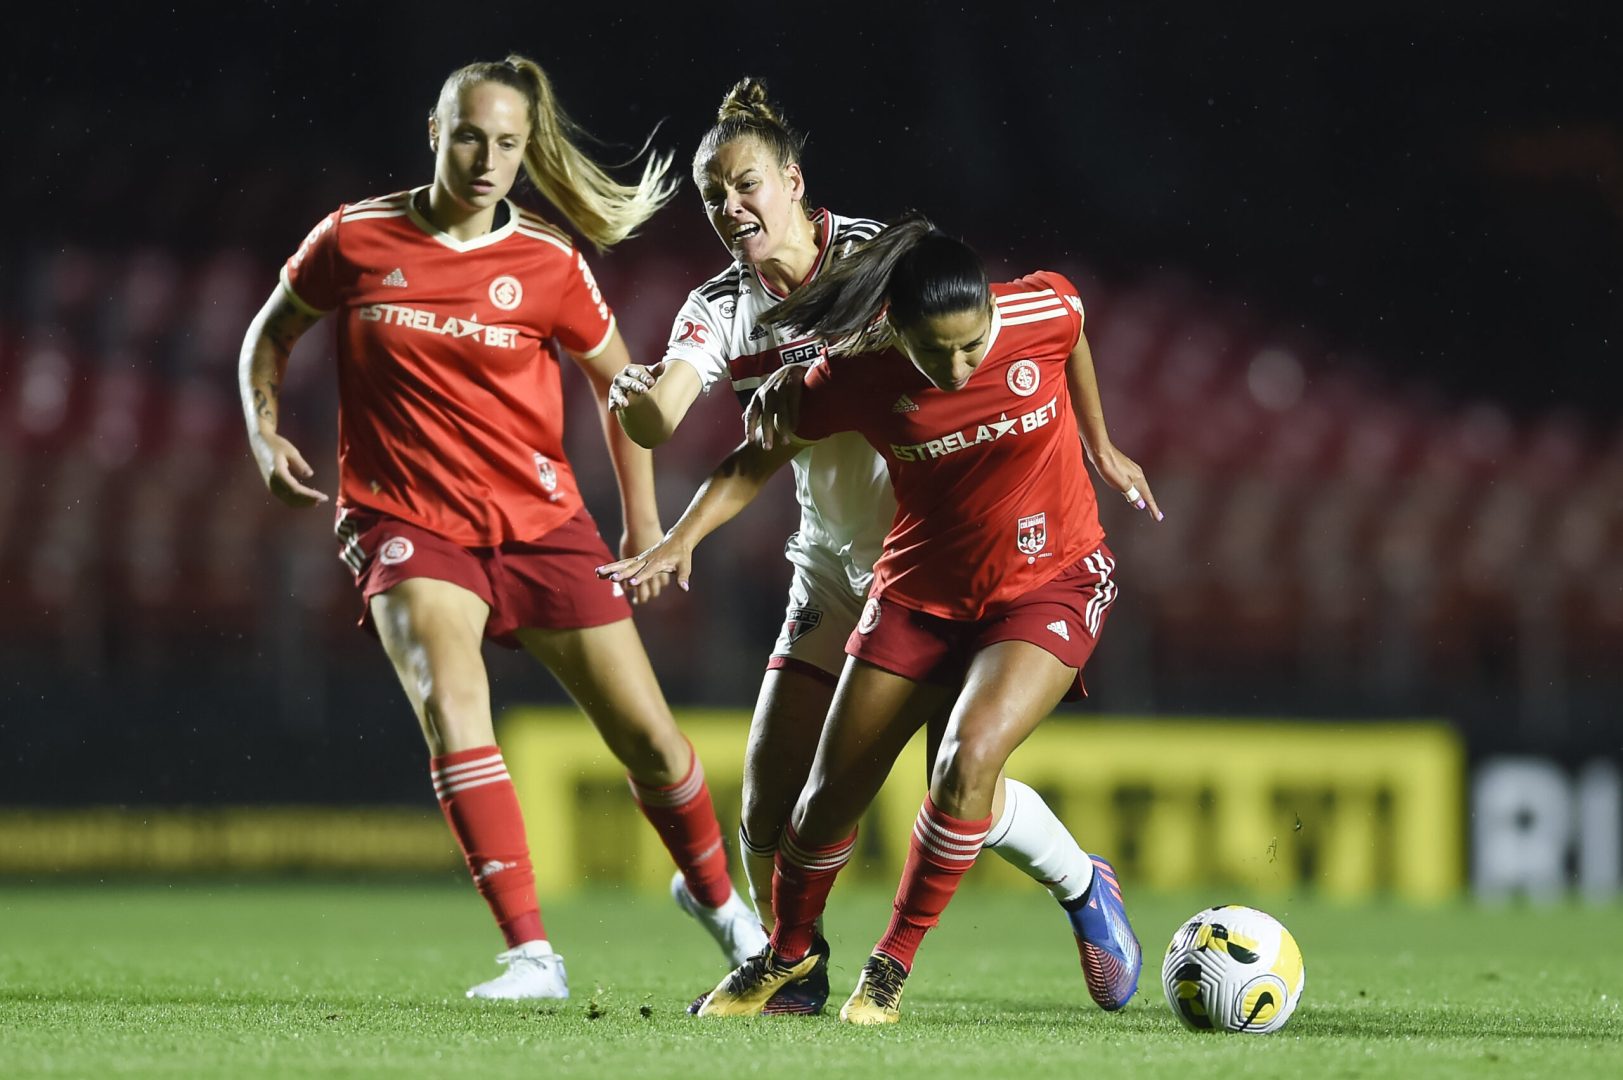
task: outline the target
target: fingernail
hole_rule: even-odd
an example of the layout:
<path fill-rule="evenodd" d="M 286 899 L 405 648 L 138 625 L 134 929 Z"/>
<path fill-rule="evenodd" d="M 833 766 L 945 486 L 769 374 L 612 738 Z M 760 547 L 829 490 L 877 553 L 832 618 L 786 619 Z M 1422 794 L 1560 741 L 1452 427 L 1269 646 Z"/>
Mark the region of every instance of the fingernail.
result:
<path fill-rule="evenodd" d="M 1140 499 L 1136 504 L 1138 509 L 1145 509 L 1147 504 L 1145 500 Z"/>
<path fill-rule="evenodd" d="M 688 591 L 689 585 L 687 581 L 679 581 L 679 587 L 684 591 Z"/>
<path fill-rule="evenodd" d="M 1164 520 L 1164 513 L 1158 511 L 1156 516 L 1158 521 Z"/>

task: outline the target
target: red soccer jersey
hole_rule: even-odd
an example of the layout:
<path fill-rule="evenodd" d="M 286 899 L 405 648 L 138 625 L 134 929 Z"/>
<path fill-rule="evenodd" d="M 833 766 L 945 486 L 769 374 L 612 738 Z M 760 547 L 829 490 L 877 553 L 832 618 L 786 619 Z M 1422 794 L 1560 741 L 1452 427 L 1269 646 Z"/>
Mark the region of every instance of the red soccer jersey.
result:
<path fill-rule="evenodd" d="M 342 206 L 317 225 L 282 269 L 281 281 L 298 306 L 314 314 L 338 311 L 339 445 L 339 507 L 364 506 L 405 520 L 467 547 L 537 539 L 570 518 L 582 505 L 572 471 L 564 457 L 560 369 L 553 339 L 580 356 L 594 356 L 608 345 L 615 321 L 582 255 L 563 232 L 508 202 L 506 225 L 465 243 L 435 228 L 415 208 L 411 191 Z"/>
<path fill-rule="evenodd" d="M 994 309 L 991 337 L 982 363 L 959 391 L 938 390 L 897 350 L 874 355 L 835 355 L 816 363 L 806 377 L 796 436 L 813 441 L 845 429 L 859 431 L 885 458 L 899 506 L 869 593 L 912 609 L 952 619 L 977 620 L 992 606 L 1042 585 L 1098 546 L 1104 538 L 1070 402 L 1065 366 L 1082 332 L 1083 308 L 1074 286 L 1060 274 L 1042 271 L 1011 283 L 993 285 Z"/>

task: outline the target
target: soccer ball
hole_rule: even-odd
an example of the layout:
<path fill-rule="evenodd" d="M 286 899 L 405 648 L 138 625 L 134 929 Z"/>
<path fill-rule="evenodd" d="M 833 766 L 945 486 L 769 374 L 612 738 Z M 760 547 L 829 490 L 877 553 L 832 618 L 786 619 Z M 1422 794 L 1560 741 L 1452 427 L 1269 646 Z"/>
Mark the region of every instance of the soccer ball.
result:
<path fill-rule="evenodd" d="M 1182 925 L 1173 936 L 1163 963 L 1162 982 L 1167 1001 L 1182 1023 L 1191 1029 L 1257 1033 L 1273 1032 L 1282 1028 L 1293 1014 L 1305 984 L 1305 969 L 1301 952 L 1289 931 L 1270 915 L 1249 907 L 1229 905 L 1202 910 Z"/>

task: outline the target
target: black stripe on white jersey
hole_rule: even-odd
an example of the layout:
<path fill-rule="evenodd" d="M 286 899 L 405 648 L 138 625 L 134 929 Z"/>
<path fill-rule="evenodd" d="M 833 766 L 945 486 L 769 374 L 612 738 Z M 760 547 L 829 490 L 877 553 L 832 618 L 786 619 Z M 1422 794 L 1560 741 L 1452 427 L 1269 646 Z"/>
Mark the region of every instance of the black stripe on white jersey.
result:
<path fill-rule="evenodd" d="M 736 265 L 708 281 L 696 291 L 705 299 L 712 302 L 718 302 L 729 297 L 738 297 L 743 276 L 743 268 Z"/>

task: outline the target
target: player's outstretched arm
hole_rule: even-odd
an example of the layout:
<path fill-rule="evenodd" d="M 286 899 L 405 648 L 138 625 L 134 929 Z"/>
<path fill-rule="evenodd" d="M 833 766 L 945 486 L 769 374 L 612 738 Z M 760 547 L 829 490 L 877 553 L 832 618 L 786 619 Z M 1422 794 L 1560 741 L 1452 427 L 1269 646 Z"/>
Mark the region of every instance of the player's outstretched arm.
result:
<path fill-rule="evenodd" d="M 1113 446 L 1108 434 L 1090 348 L 1085 333 L 1081 333 L 1067 361 L 1067 375 L 1072 407 L 1079 433 L 1089 457 L 1102 479 L 1139 509 L 1146 510 L 1159 522 L 1163 517 L 1141 467 Z"/>
<path fill-rule="evenodd" d="M 738 447 L 715 469 L 696 494 L 683 516 L 658 543 L 637 555 L 597 568 L 599 577 L 625 582 L 637 587 L 670 574 L 684 591 L 689 587 L 692 553 L 700 541 L 742 511 L 759 493 L 768 479 L 797 453 L 799 448 L 786 440 L 785 444 L 768 451 L 748 441 Z"/>
<path fill-rule="evenodd" d="M 608 393 L 609 407 L 630 439 L 641 447 L 653 449 L 670 438 L 699 394 L 702 385 L 698 374 L 688 363 L 662 361 L 650 366 L 627 363 L 614 375 Z"/>
<path fill-rule="evenodd" d="M 593 357 L 576 357 L 577 361 L 591 383 L 597 398 L 605 440 L 618 483 L 624 527 L 618 552 L 623 558 L 644 550 L 659 541 L 663 532 L 658 511 L 651 452 L 631 437 L 616 419 L 613 403 L 614 384 L 630 363 L 629 352 L 617 328 L 605 347 Z M 636 605 L 652 599 L 665 587 L 662 578 L 638 583 L 629 593 L 630 601 Z"/>
<path fill-rule="evenodd" d="M 250 448 L 266 486 L 279 500 L 292 507 L 309 507 L 328 501 L 327 495 L 305 484 L 315 472 L 291 442 L 277 433 L 279 414 L 279 392 L 288 359 L 296 342 L 319 318 L 296 305 L 283 287 L 279 284 L 254 318 L 246 333 L 239 358 L 238 381 Z"/>

